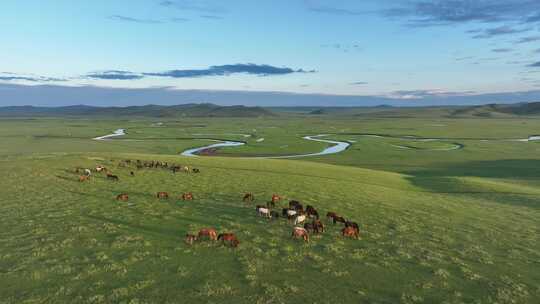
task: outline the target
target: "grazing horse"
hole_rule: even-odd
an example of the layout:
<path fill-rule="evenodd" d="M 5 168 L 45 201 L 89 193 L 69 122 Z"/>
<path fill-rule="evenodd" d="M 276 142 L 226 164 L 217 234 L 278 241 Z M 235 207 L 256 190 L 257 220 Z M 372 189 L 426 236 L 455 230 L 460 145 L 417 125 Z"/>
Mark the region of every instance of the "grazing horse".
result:
<path fill-rule="evenodd" d="M 182 200 L 186 201 L 187 200 L 193 200 L 194 198 L 193 194 L 190 192 L 186 192 L 188 193 L 183 193 L 182 196 Z"/>
<path fill-rule="evenodd" d="M 123 201 L 128 201 L 129 197 L 128 194 L 124 193 L 123 193 L 121 194 L 120 194 L 116 196 L 116 200 Z"/>
<path fill-rule="evenodd" d="M 288 209 L 287 212 L 287 216 L 289 220 L 293 219 L 297 214 L 297 211 Z"/>
<path fill-rule="evenodd" d="M 341 223 L 345 224 L 346 222 L 346 221 L 343 217 L 339 216 L 337 216 L 333 218 L 333 224 L 335 224 L 339 222 L 340 223 Z"/>
<path fill-rule="evenodd" d="M 307 205 L 305 210 L 307 215 L 311 217 L 316 217 L 314 218 L 319 219 L 319 215 L 317 211 L 313 206 L 309 205 Z"/>
<path fill-rule="evenodd" d="M 257 212 L 259 216 L 263 216 L 269 218 L 271 217 L 270 213 L 270 209 L 263 207 L 261 207 L 257 209 Z"/>
<path fill-rule="evenodd" d="M 302 237 L 305 242 L 309 242 L 309 236 L 308 232 L 305 228 L 299 227 L 294 227 L 292 233 L 292 237 L 296 239 Z"/>
<path fill-rule="evenodd" d="M 359 234 L 359 226 L 356 222 L 346 221 L 345 223 L 345 227 L 350 227 L 354 228 Z"/>
<path fill-rule="evenodd" d="M 198 239 L 202 239 L 204 237 L 208 237 L 210 240 L 215 241 L 217 240 L 217 233 L 215 229 L 211 228 L 202 228 L 198 233 Z"/>
<path fill-rule="evenodd" d="M 223 244 L 225 244 L 225 242 L 229 242 L 229 245 L 232 247 L 237 247 L 239 244 L 240 243 L 235 234 L 231 233 L 222 233 L 221 235 L 220 233 L 217 239 L 222 241 Z"/>
<path fill-rule="evenodd" d="M 297 225 L 305 222 L 306 218 L 307 218 L 306 215 L 300 215 L 296 216 L 296 217 L 294 221 L 294 225 Z"/>
<path fill-rule="evenodd" d="M 84 169 L 84 172 L 86 176 L 90 176 L 91 174 L 91 170 L 87 169 Z"/>
<path fill-rule="evenodd" d="M 312 223 L 305 223 L 304 226 L 304 230 L 305 228 L 308 232 L 311 231 L 315 231 L 314 224 Z"/>
<path fill-rule="evenodd" d="M 359 232 L 353 227 L 344 227 L 341 231 L 343 237 L 353 237 L 357 239 L 359 238 Z"/>
<path fill-rule="evenodd" d="M 90 176 L 86 175 L 83 175 L 79 176 L 79 182 L 81 182 L 88 181 L 90 178 Z"/>
<path fill-rule="evenodd" d="M 289 208 L 293 209 L 297 209 L 295 207 L 301 204 L 300 203 L 300 202 L 296 200 L 293 200 L 289 201 Z"/>
<path fill-rule="evenodd" d="M 186 234 L 185 240 L 184 240 L 186 244 L 192 245 L 194 241 L 198 240 L 197 239 L 197 236 L 192 234 Z"/>
<path fill-rule="evenodd" d="M 338 216 L 335 212 L 329 212 L 326 214 L 327 220 L 331 220 L 333 221 L 335 217 L 339 217 Z"/>
<path fill-rule="evenodd" d="M 279 195 L 275 194 L 273 194 L 271 200 L 274 203 L 276 203 L 280 201 L 281 199 L 281 197 Z"/>
<path fill-rule="evenodd" d="M 110 173 L 107 173 L 107 178 L 108 180 L 119 181 L 119 179 L 117 175 L 114 175 Z"/>
<path fill-rule="evenodd" d="M 98 166 L 95 168 L 96 172 L 100 173 L 106 169 L 105 167 L 100 165 L 101 166 Z"/>
<path fill-rule="evenodd" d="M 250 202 L 254 201 L 254 195 L 251 193 L 245 193 L 243 197 L 243 202 Z"/>
<path fill-rule="evenodd" d="M 322 223 L 319 219 L 317 219 L 312 222 L 314 233 L 321 233 L 325 231 L 324 225 Z"/>
<path fill-rule="evenodd" d="M 193 168 L 192 171 L 194 173 L 200 173 L 200 170 L 197 168 Z"/>
<path fill-rule="evenodd" d="M 157 196 L 158 199 L 168 199 L 169 197 L 168 193 L 166 192 L 157 192 L 156 196 Z"/>

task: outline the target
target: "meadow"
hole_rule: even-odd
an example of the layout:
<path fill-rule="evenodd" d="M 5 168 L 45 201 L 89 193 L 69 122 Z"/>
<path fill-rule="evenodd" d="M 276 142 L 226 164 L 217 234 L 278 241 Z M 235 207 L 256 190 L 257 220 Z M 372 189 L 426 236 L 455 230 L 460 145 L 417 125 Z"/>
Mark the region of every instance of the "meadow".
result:
<path fill-rule="evenodd" d="M 462 303 L 538 303 L 540 294 L 540 142 L 511 141 L 540 133 L 540 120 L 528 118 L 369 118 L 326 116 L 285 115 L 261 118 L 104 119 L 64 118 L 16 118 L 0 120 L 0 168 L 3 174 L 0 190 L 0 303 Z M 332 210 L 360 224 L 360 240 L 342 238 L 339 226 L 323 220 L 328 230 L 306 243 L 290 238 L 292 225 L 284 219 L 270 221 L 255 214 L 255 205 L 267 202 L 274 192 L 284 197 L 280 210 L 291 198 L 316 207 L 322 215 Z M 318 152 L 327 145 L 300 139 L 304 135 L 329 134 L 328 139 L 349 140 L 353 145 L 341 154 L 292 160 L 252 159 L 248 156 L 274 156 Z M 237 249 L 206 241 L 191 246 L 183 243 L 185 233 L 195 233 L 206 226 L 237 234 L 241 243 Z M 200 174 L 173 173 L 164 169 L 140 169 L 117 166 L 122 159 L 158 160 L 200 168 Z M 217 156 L 190 158 L 178 156 L 183 150 L 212 143 L 214 138 L 247 141 L 247 146 L 219 149 Z M 75 167 L 93 168 L 103 164 L 120 177 L 116 183 L 95 172 L 89 182 L 79 183 Z M 90 139 L 125 127 L 127 135 L 107 142 Z M 194 192 L 195 201 L 179 201 L 178 196 L 187 191 Z M 154 198 L 157 191 L 166 191 L 173 195 L 168 201 Z M 241 202 L 245 191 L 256 195 L 253 203 Z M 116 194 L 129 193 L 129 202 L 115 201 Z M 440 139 L 436 141 L 408 140 L 405 136 Z M 454 144 L 463 145 L 462 149 L 446 150 Z M 382 138 L 365 135 L 376 134 L 388 136 Z"/>

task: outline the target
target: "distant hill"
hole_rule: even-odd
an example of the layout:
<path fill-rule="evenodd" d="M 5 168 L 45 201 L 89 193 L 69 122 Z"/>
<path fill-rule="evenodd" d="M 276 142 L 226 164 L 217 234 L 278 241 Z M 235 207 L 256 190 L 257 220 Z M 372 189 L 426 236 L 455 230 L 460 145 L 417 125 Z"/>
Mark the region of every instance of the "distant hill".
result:
<path fill-rule="evenodd" d="M 275 116 L 276 114 L 266 109 L 260 107 L 232 106 L 220 106 L 207 103 L 201 104 L 188 104 L 168 106 L 152 105 L 120 107 L 97 107 L 81 105 L 58 107 L 11 106 L 9 107 L 0 107 L 0 117 L 10 117 L 47 116 L 129 116 L 173 118 L 176 117 L 248 117 Z"/>
<path fill-rule="evenodd" d="M 503 104 L 491 104 L 476 106 L 465 107 L 454 110 L 451 114 L 451 116 L 465 116 L 488 117 L 497 117 L 513 115 L 525 116 L 530 115 L 540 115 L 540 102 L 533 102 L 531 103 Z"/>

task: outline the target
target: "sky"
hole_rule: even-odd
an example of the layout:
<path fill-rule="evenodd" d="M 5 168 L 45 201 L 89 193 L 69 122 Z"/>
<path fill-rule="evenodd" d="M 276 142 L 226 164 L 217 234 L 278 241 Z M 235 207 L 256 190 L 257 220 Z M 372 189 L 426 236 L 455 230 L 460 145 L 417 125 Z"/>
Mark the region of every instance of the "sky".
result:
<path fill-rule="evenodd" d="M 0 105 L 49 105 L 89 104 L 97 105 L 174 104 L 192 102 L 211 102 L 216 104 L 361 106 L 387 104 L 407 106 L 504 102 L 540 101 L 540 0 L 272 0 L 101 0 L 83 1 L 61 0 L 3 0 L 0 6 Z"/>

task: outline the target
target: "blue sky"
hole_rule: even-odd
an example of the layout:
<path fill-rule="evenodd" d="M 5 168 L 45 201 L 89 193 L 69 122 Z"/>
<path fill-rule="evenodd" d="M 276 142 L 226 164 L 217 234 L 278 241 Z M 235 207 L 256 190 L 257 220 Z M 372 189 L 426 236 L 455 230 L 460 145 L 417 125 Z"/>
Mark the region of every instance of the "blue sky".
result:
<path fill-rule="evenodd" d="M 173 96 L 180 102 L 211 102 L 229 104 L 231 92 L 238 92 L 238 103 L 256 104 L 269 94 L 276 100 L 276 92 L 289 96 L 303 96 L 303 104 L 309 104 L 309 97 L 322 97 L 329 106 L 342 104 L 344 98 L 358 97 L 357 105 L 370 105 L 369 98 L 402 104 L 478 103 L 491 102 L 485 96 L 497 96 L 496 102 L 524 101 L 519 96 L 536 99 L 540 88 L 540 0 L 364 0 L 360 1 L 316 0 L 228 1 L 196 0 L 98 0 L 88 1 L 4 0 L 0 6 L 0 25 L 2 29 L 0 56 L 0 105 L 36 104 L 49 105 L 72 103 L 129 104 L 129 99 L 103 101 L 78 98 L 73 88 L 101 90 L 105 93 L 115 89 L 139 103 L 168 103 L 153 95 L 134 96 L 143 92 L 157 92 Z M 193 90 L 212 93 L 210 100 L 194 100 Z M 69 100 L 61 96 L 62 89 L 70 94 Z M 273 105 L 279 101 L 269 101 L 263 105 Z M 31 94 L 40 88 L 44 94 Z M 223 101 L 218 94 L 224 90 Z M 53 90 L 55 95 L 47 96 Z"/>

